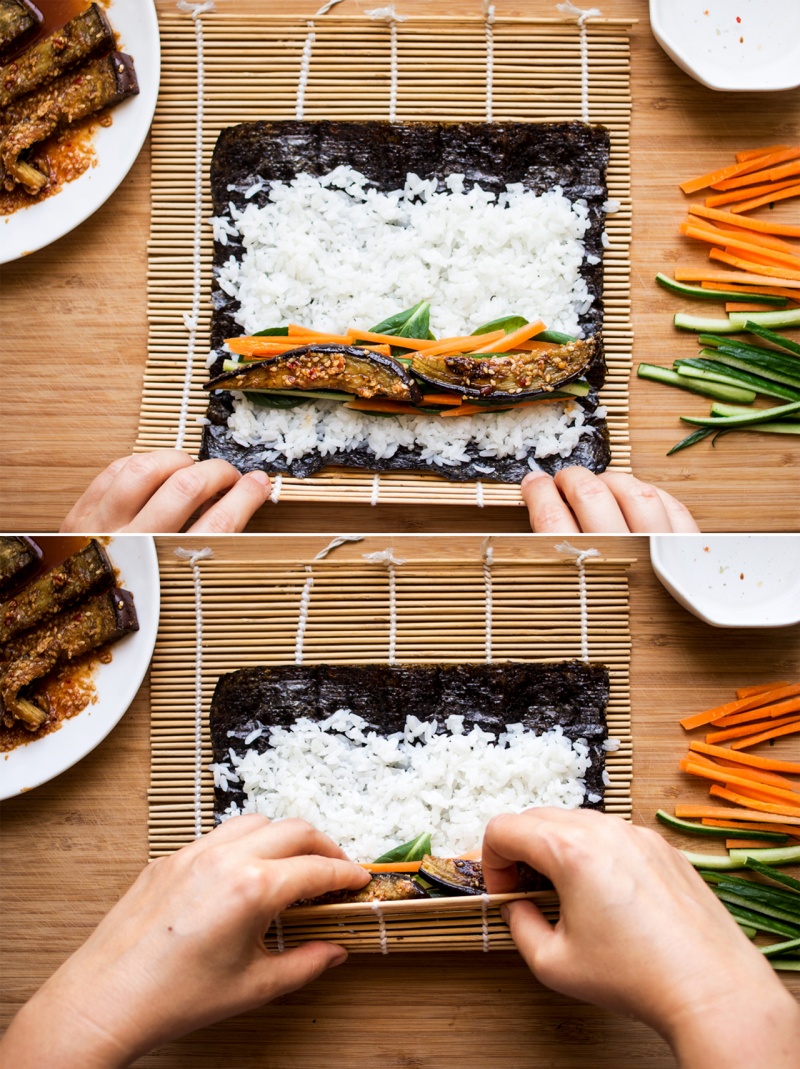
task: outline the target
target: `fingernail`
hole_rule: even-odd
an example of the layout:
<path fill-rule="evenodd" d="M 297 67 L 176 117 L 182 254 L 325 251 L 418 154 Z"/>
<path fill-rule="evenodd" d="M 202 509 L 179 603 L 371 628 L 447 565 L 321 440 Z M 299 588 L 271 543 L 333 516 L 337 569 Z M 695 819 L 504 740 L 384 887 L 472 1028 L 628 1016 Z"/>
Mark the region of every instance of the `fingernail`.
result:
<path fill-rule="evenodd" d="M 523 486 L 541 478 L 549 478 L 550 476 L 545 472 L 541 470 L 533 470 L 523 478 L 521 485 Z"/>
<path fill-rule="evenodd" d="M 258 483 L 264 491 L 267 491 L 271 486 L 269 478 L 265 472 L 260 470 L 256 470 L 249 473 L 249 477 Z"/>
<path fill-rule="evenodd" d="M 348 957 L 348 953 L 343 947 L 337 946 L 336 949 L 337 953 L 333 956 L 329 967 L 334 968 L 344 963 Z"/>

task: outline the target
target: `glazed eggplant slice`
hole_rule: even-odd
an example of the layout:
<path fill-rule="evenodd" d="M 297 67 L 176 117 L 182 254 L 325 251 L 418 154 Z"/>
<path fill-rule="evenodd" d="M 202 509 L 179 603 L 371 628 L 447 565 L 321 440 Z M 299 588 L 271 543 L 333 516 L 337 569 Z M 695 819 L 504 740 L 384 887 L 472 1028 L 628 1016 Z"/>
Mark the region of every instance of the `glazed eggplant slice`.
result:
<path fill-rule="evenodd" d="M 0 54 L 13 45 L 19 45 L 28 37 L 34 33 L 41 23 L 42 15 L 29 0 L 0 0 Z"/>
<path fill-rule="evenodd" d="M 454 895 L 479 895 L 486 892 L 481 862 L 456 858 L 440 858 L 427 855 L 423 858 L 419 871 L 419 876 L 438 888 Z M 519 891 L 535 891 L 550 889 L 552 885 L 549 880 L 524 863 L 518 863 Z"/>
<path fill-rule="evenodd" d="M 104 13 L 97 3 L 92 3 L 88 9 L 68 22 L 61 28 L 0 69 L 0 108 L 7 106 L 10 102 L 53 80 L 72 68 L 101 53 L 114 50 L 116 43 L 113 31 Z"/>
<path fill-rule="evenodd" d="M 332 344 L 301 346 L 270 359 L 243 365 L 242 370 L 218 375 L 205 385 L 206 390 L 234 390 L 251 391 L 276 389 L 285 390 L 337 390 L 365 398 L 380 396 L 417 404 L 423 399 L 420 389 L 404 365 L 393 358 L 358 347 Z"/>
<path fill-rule="evenodd" d="M 6 713 L 22 721 L 31 730 L 36 730 L 46 720 L 47 712 L 23 693 L 28 686 L 47 675 L 59 664 L 76 658 L 117 640 L 130 632 L 138 630 L 137 615 L 130 592 L 115 588 L 92 596 L 74 610 L 48 644 L 31 656 L 26 656 L 10 663 L 4 670 L 0 684 L 0 698 Z"/>
<path fill-rule="evenodd" d="M 577 378 L 587 370 L 594 357 L 596 345 L 594 337 L 587 340 L 577 340 L 551 350 L 547 350 L 480 356 L 462 354 L 424 358 L 418 354 L 413 357 L 412 372 L 428 383 L 451 390 L 457 390 L 465 397 L 520 400 L 527 397 L 549 393 Z"/>
<path fill-rule="evenodd" d="M 56 93 L 31 116 L 10 127 L 0 147 L 0 175 L 7 190 L 20 183 L 29 194 L 38 194 L 49 182 L 48 176 L 23 158 L 24 154 L 59 130 L 139 92 L 132 59 L 123 53 L 114 52 L 109 56 L 92 61 L 68 78 L 68 83 L 61 91 Z"/>
<path fill-rule="evenodd" d="M 0 538 L 0 595 L 10 588 L 20 583 L 37 568 L 42 557 L 42 549 L 31 539 L 24 536 L 5 536 Z"/>
<path fill-rule="evenodd" d="M 28 585 L 14 596 L 0 604 L 0 643 L 5 644 L 12 637 L 51 617 L 73 603 L 93 592 L 113 585 L 115 580 L 114 570 L 104 550 L 96 540 L 92 539 L 88 545 Z"/>
<path fill-rule="evenodd" d="M 313 899 L 300 901 L 294 905 L 314 905 L 371 902 L 385 902 L 429 898 L 428 893 L 408 875 L 392 873 L 379 873 L 373 875 L 369 883 L 357 891 L 334 891 Z"/>

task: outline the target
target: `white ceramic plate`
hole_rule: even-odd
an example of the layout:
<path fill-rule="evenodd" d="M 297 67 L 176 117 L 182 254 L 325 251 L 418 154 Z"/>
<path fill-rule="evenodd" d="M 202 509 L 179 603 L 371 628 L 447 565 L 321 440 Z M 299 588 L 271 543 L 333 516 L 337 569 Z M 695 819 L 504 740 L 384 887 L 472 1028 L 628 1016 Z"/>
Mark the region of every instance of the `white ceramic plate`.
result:
<path fill-rule="evenodd" d="M 800 1 L 791 0 L 650 0 L 651 27 L 658 42 L 675 63 L 704 86 L 721 91 L 774 91 L 790 89 L 800 85 Z"/>
<path fill-rule="evenodd" d="M 112 110 L 112 125 L 98 128 L 92 138 L 97 164 L 51 197 L 7 216 L 0 216 L 0 263 L 5 263 L 38 250 L 67 234 L 100 208 L 122 182 L 135 161 L 148 133 L 156 105 L 160 73 L 160 42 L 154 0 L 112 0 L 107 9 L 109 20 L 119 39 L 118 49 L 133 57 L 140 90 L 139 94 L 124 101 Z"/>
<path fill-rule="evenodd" d="M 6 753 L 0 753 L 0 799 L 12 797 L 48 781 L 71 767 L 99 745 L 126 712 L 136 694 L 148 668 L 155 644 L 159 618 L 160 590 L 157 556 L 153 539 L 149 536 L 125 535 L 112 538 L 106 547 L 110 559 L 119 572 L 119 585 L 133 592 L 140 630 L 124 637 L 112 647 L 112 661 L 99 666 L 94 675 L 97 702 L 63 723 L 60 729 Z"/>
<path fill-rule="evenodd" d="M 668 535 L 650 537 L 651 562 L 657 577 L 678 602 L 705 622 L 718 627 L 780 627 L 800 623 L 800 535 Z"/>

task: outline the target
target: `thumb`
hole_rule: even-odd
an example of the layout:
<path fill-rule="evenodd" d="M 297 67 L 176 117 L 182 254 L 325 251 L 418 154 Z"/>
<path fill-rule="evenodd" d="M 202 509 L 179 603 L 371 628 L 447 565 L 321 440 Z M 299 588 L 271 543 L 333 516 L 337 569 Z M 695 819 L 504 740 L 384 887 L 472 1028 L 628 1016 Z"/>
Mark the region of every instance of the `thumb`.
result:
<path fill-rule="evenodd" d="M 539 909 L 530 900 L 515 900 L 507 903 L 501 907 L 501 914 L 509 926 L 513 940 L 532 972 L 537 975 L 536 963 L 542 952 L 556 936 L 550 924 Z"/>
<path fill-rule="evenodd" d="M 338 944 L 320 941 L 313 941 L 279 954 L 270 955 L 265 963 L 269 968 L 274 989 L 273 997 L 293 991 L 313 981 L 330 968 L 343 964 L 347 959 L 348 955 L 346 950 Z"/>

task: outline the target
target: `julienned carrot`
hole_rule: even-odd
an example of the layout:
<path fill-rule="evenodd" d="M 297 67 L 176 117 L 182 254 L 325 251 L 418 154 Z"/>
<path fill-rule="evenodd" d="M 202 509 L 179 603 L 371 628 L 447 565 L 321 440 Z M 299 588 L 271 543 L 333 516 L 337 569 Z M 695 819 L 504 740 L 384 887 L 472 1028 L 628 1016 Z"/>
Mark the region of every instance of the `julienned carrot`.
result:
<path fill-rule="evenodd" d="M 786 687 L 782 687 L 743 699 L 733 701 L 680 720 L 679 724 L 687 730 L 707 724 L 721 717 L 737 712 L 741 712 L 774 702 L 785 697 L 791 697 L 800 694 L 800 684 L 791 684 Z"/>
<path fill-rule="evenodd" d="M 765 847 L 765 840 L 751 839 L 753 840 L 739 839 L 729 839 L 724 841 L 726 849 L 752 849 L 757 848 L 761 849 Z"/>
<path fill-rule="evenodd" d="M 675 804 L 675 817 L 690 819 L 704 819 L 708 818 L 740 821 L 748 824 L 753 821 L 757 821 L 763 824 L 772 824 L 776 823 L 789 826 L 797 826 L 800 830 L 800 817 L 791 817 L 783 818 L 779 815 L 766 812 L 756 813 L 752 812 L 752 807 L 732 809 L 727 807 L 699 804 Z"/>
<path fill-rule="evenodd" d="M 517 342 L 516 348 L 523 351 L 552 351 L 553 349 L 560 348 L 560 344 L 551 342 L 538 341 L 533 338 L 523 342 Z"/>
<path fill-rule="evenodd" d="M 746 229 L 736 224 L 721 221 L 716 224 L 719 233 L 726 234 L 732 234 L 757 246 L 794 255 L 800 257 L 800 244 L 793 244 L 774 235 L 766 234 Z M 734 220 L 742 217 L 733 216 Z M 711 221 L 707 221 L 709 225 L 713 225 Z"/>
<path fill-rule="evenodd" d="M 793 721 L 782 726 L 772 728 L 754 735 L 744 737 L 731 743 L 731 748 L 737 750 L 746 748 L 771 739 L 794 733 L 800 732 L 800 717 Z"/>
<path fill-rule="evenodd" d="M 563 399 L 546 396 L 522 402 L 514 402 L 504 406 L 500 405 L 490 407 L 483 405 L 465 403 L 459 408 L 452 408 L 439 414 L 443 418 L 482 413 L 508 411 L 512 409 L 522 408 L 544 403 L 552 403 Z"/>
<path fill-rule="evenodd" d="M 416 347 L 420 358 L 427 358 L 435 356 L 478 351 L 483 352 L 494 351 L 491 344 L 509 337 L 502 329 L 483 335 L 473 335 L 443 339 L 435 343 L 427 342 L 424 348 Z M 540 330 L 546 329 L 541 325 Z"/>
<path fill-rule="evenodd" d="M 778 253 L 800 260 L 800 246 L 795 246 L 776 237 L 747 231 L 727 222 L 716 224 L 712 221 L 689 215 L 680 226 L 680 231 L 685 234 L 689 228 L 702 230 L 710 236 L 703 240 L 710 241 L 712 234 L 718 243 L 726 246 L 745 248 L 751 247 L 756 251 L 765 250 L 770 253 Z"/>
<path fill-rule="evenodd" d="M 426 404 L 430 403 L 439 405 L 456 406 L 462 405 L 463 401 L 461 396 L 443 393 L 432 393 L 424 395 L 423 403 Z M 763 312 L 763 305 L 761 309 Z"/>
<path fill-rule="evenodd" d="M 727 741 L 748 736 L 759 730 L 752 722 L 747 724 L 737 727 L 709 733 L 705 735 L 704 740 L 705 744 L 716 744 Z M 798 722 L 800 722 L 800 716 L 793 716 L 774 721 L 768 721 L 770 731 L 777 727 L 781 727 Z"/>
<path fill-rule="evenodd" d="M 800 256 L 777 249 L 767 249 L 749 240 L 739 237 L 732 232 L 723 230 L 709 226 L 700 226 L 681 224 L 679 230 L 686 236 L 712 244 L 719 244 L 731 249 L 740 250 L 744 253 L 752 253 L 762 256 L 768 256 L 770 260 L 781 266 L 785 265 L 791 268 L 800 269 Z"/>
<path fill-rule="evenodd" d="M 777 689 L 791 685 L 790 681 L 780 681 L 776 683 L 751 685 L 743 688 L 739 688 L 735 691 L 737 699 L 742 699 L 754 696 L 768 691 Z"/>
<path fill-rule="evenodd" d="M 726 192 L 735 189 L 743 189 L 747 192 L 746 187 L 765 182 L 776 182 L 800 174 L 800 160 L 796 160 L 800 153 L 800 149 L 792 151 L 793 159 L 780 166 L 768 167 L 762 170 L 754 171 L 748 174 L 729 178 L 717 184 L 713 188 Z M 761 162 L 767 163 L 767 159 Z"/>
<path fill-rule="evenodd" d="M 699 752 L 693 751 L 682 761 L 690 763 L 700 763 L 706 766 L 731 773 L 755 784 L 764 784 L 782 789 L 798 795 L 798 804 L 800 804 L 800 782 L 796 783 L 787 777 L 774 772 L 746 766 L 720 757 L 715 759 Z M 726 755 L 733 751 L 725 750 Z"/>
<path fill-rule="evenodd" d="M 800 271 L 789 267 L 781 267 L 777 272 L 774 267 L 759 264 L 750 260 L 730 254 L 721 249 L 712 248 L 709 252 L 709 258 L 741 269 L 753 273 L 772 277 L 776 276 L 783 280 L 795 280 L 800 282 Z"/>
<path fill-rule="evenodd" d="M 800 290 L 800 281 L 796 282 L 777 277 L 763 278 L 753 274 L 744 274 L 727 271 L 716 271 L 702 265 L 698 267 L 676 268 L 674 274 L 676 281 L 704 281 L 726 285 L 730 283 L 759 285 L 763 284 L 787 289 Z"/>
<path fill-rule="evenodd" d="M 728 801 L 756 811 L 789 817 L 791 822 L 800 821 L 800 808 L 778 803 L 763 801 L 740 794 L 714 783 L 711 787 L 709 793 L 714 797 L 722 798 Z"/>
<path fill-rule="evenodd" d="M 701 824 L 738 830 L 771 831 L 780 832 L 795 837 L 800 837 L 800 827 L 777 823 L 761 823 L 756 821 L 750 822 L 719 819 L 706 817 L 701 819 Z"/>
<path fill-rule="evenodd" d="M 784 793 L 772 791 L 765 785 L 754 783 L 749 783 L 745 784 L 726 784 L 728 789 L 732 789 L 732 785 L 740 795 L 763 802 L 776 803 L 788 806 L 795 814 L 800 815 L 800 804 L 796 805 L 790 798 L 780 797 L 777 795 Z"/>
<path fill-rule="evenodd" d="M 777 192 L 769 193 L 747 200 L 734 203 L 730 207 L 730 212 L 739 213 L 752 210 L 758 207 L 778 201 L 795 197 L 800 196 L 800 184 L 794 184 L 789 186 L 781 188 Z"/>
<path fill-rule="evenodd" d="M 800 815 L 800 799 L 791 791 L 765 784 L 755 782 L 733 770 L 728 770 L 721 767 L 714 768 L 687 760 L 681 760 L 680 765 L 681 770 L 698 777 L 717 781 L 741 789 L 743 794 L 750 790 L 756 790 L 768 800 L 787 805 L 796 809 Z"/>
<path fill-rule="evenodd" d="M 541 320 L 530 322 L 517 330 L 506 334 L 497 341 L 481 348 L 481 352 L 494 352 L 498 353 L 507 352 L 514 349 L 517 344 L 527 341 L 547 328 Z"/>
<path fill-rule="evenodd" d="M 688 210 L 690 215 L 715 221 L 721 223 L 731 223 L 744 230 L 765 234 L 776 234 L 785 236 L 800 237 L 800 226 L 794 226 L 789 224 L 775 223 L 759 219 L 742 218 L 729 212 L 698 205 L 689 205 Z"/>
<path fill-rule="evenodd" d="M 422 863 L 421 861 L 397 863 L 361 863 L 361 867 L 365 868 L 369 873 L 415 873 L 419 871 Z"/>
<path fill-rule="evenodd" d="M 753 198 L 767 195 L 794 185 L 794 179 L 786 179 L 785 181 L 774 183 L 767 183 L 760 186 L 749 187 L 745 190 L 735 190 L 706 197 L 704 204 L 707 208 L 719 207 L 725 204 L 729 205 L 739 202 L 745 197 Z"/>
<path fill-rule="evenodd" d="M 726 302 L 724 307 L 727 313 L 736 312 L 762 312 L 765 310 L 763 305 L 761 304 L 742 302 Z"/>
<path fill-rule="evenodd" d="M 711 745 L 692 739 L 689 744 L 690 750 L 707 756 L 715 757 L 750 767 L 767 771 L 800 774 L 800 763 L 784 761 L 766 757 L 735 752 L 726 747 Z"/>
<path fill-rule="evenodd" d="M 745 285 L 737 284 L 733 282 L 727 283 L 701 281 L 700 286 L 705 289 L 741 293 L 743 297 L 750 293 L 755 294 L 764 294 L 776 296 L 782 296 L 794 301 L 800 300 L 800 290 L 785 289 L 781 287 Z M 734 278 L 737 277 L 731 272 L 729 277 Z"/>
<path fill-rule="evenodd" d="M 795 266 L 784 259 L 781 254 L 765 249 L 753 251 L 729 246 L 724 242 L 719 243 L 724 246 L 726 251 L 731 251 L 749 264 L 757 264 L 768 267 L 779 273 L 788 266 L 794 270 Z"/>
<path fill-rule="evenodd" d="M 722 717 L 712 722 L 713 726 L 721 728 L 733 727 L 750 721 L 772 719 L 800 712 L 800 698 L 795 698 L 758 707 L 757 709 Z"/>
<path fill-rule="evenodd" d="M 736 163 L 744 163 L 788 149 L 789 145 L 779 144 L 760 149 L 746 150 L 735 154 Z"/>
<path fill-rule="evenodd" d="M 381 334 L 369 331 L 350 328 L 345 335 L 345 343 L 352 346 L 357 340 L 370 341 L 413 350 L 420 350 L 431 346 L 431 341 L 427 339 L 417 339 Z"/>
<path fill-rule="evenodd" d="M 758 171 L 775 163 L 779 163 L 789 159 L 795 158 L 794 153 L 800 157 L 800 148 L 791 147 L 765 156 L 757 157 L 742 163 L 735 163 L 726 167 L 680 184 L 680 187 L 684 193 L 688 194 L 710 186 L 715 186 L 721 182 Z"/>

